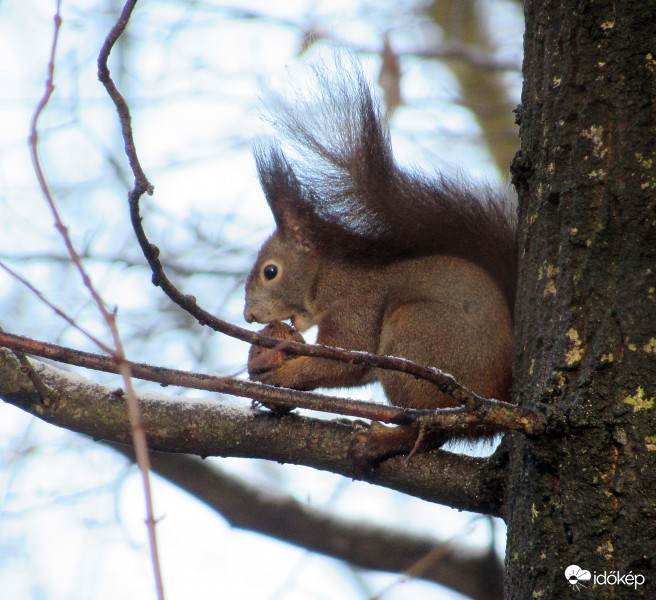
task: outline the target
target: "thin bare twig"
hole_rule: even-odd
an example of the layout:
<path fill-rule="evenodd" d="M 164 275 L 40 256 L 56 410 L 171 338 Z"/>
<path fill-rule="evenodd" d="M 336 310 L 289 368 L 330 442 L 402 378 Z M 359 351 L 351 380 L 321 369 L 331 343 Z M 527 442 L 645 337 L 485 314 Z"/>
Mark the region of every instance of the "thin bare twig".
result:
<path fill-rule="evenodd" d="M 33 165 L 43 194 L 53 216 L 56 228 L 59 232 L 72 261 L 75 265 L 84 284 L 101 314 L 113 340 L 112 356 L 118 370 L 123 378 L 135 452 L 142 475 L 145 495 L 147 518 L 147 525 L 156 584 L 159 599 L 164 600 L 163 586 L 158 556 L 151 488 L 149 474 L 149 456 L 138 401 L 132 384 L 130 368 L 125 359 L 125 355 L 114 313 L 109 310 L 94 286 L 84 267 L 60 216 L 41 166 L 38 150 L 38 125 L 39 119 L 50 99 L 54 90 L 55 57 L 62 20 L 60 12 L 61 0 L 57 0 L 53 40 L 50 53 L 45 91 L 33 114 L 30 126 L 29 144 Z M 102 348 L 107 348 L 104 344 L 100 344 Z"/>
<path fill-rule="evenodd" d="M 104 86 L 118 111 L 126 153 L 131 169 L 135 177 L 135 186 L 131 194 L 139 197 L 145 192 L 152 196 L 153 186 L 148 180 L 139 162 L 132 132 L 130 110 L 125 100 L 112 80 L 108 66 L 108 59 L 113 47 L 124 32 L 138 0 L 129 0 L 125 3 L 122 13 L 105 40 L 99 54 L 98 61 L 98 78 Z"/>
<path fill-rule="evenodd" d="M 543 432 L 546 425 L 545 414 L 500 401 L 489 401 L 484 405 L 488 411 L 483 416 L 474 414 L 466 407 L 432 410 L 410 409 L 319 394 L 275 387 L 229 377 L 220 377 L 171 369 L 126 361 L 134 377 L 167 385 L 173 385 L 246 397 L 260 401 L 362 418 L 400 425 L 414 425 L 429 429 L 460 430 L 483 424 L 494 424 L 502 431 L 515 430 L 528 435 L 538 435 Z M 0 331 L 0 346 L 65 363 L 107 372 L 118 373 L 117 366 L 113 359 L 105 356 L 76 350 Z"/>
<path fill-rule="evenodd" d="M 134 377 L 159 383 L 165 386 L 172 385 L 194 389 L 224 393 L 236 396 L 249 398 L 262 402 L 275 402 L 289 406 L 363 418 L 368 418 L 388 423 L 411 425 L 418 417 L 431 415 L 433 411 L 409 409 L 329 396 L 312 392 L 305 392 L 275 387 L 249 381 L 164 368 L 143 363 L 128 362 Z M 114 359 L 101 355 L 72 349 L 0 331 L 0 346 L 59 362 L 105 372 L 118 373 Z"/>
<path fill-rule="evenodd" d="M 174 262 L 164 263 L 167 270 L 179 276 L 186 277 L 197 275 L 206 275 L 233 278 L 244 278 L 247 273 L 242 269 L 221 269 L 198 265 L 178 264 Z M 54 252 L 27 252 L 21 253 L 13 252 L 0 254 L 0 260 L 18 263 L 41 262 L 48 264 L 57 263 L 70 265 L 70 258 L 67 254 Z M 114 256 L 107 254 L 94 253 L 87 249 L 79 254 L 81 259 L 88 265 L 89 261 L 114 265 L 119 264 L 129 268 L 149 268 L 140 257 L 134 258 L 127 256 Z"/>
<path fill-rule="evenodd" d="M 113 350 L 96 337 L 86 330 L 78 325 L 75 320 L 45 297 L 45 296 L 26 279 L 6 265 L 0 261 L 0 268 L 4 269 L 7 273 L 26 287 L 42 302 L 50 308 L 61 318 L 108 354 L 113 354 Z M 69 263 L 71 259 L 69 255 Z"/>

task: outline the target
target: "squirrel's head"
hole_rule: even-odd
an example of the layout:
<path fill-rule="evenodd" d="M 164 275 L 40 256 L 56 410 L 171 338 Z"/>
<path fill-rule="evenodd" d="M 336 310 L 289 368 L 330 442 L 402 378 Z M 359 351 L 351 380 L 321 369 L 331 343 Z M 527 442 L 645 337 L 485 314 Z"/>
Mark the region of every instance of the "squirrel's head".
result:
<path fill-rule="evenodd" d="M 273 321 L 282 321 L 290 319 L 294 327 L 302 331 L 314 325 L 314 315 L 309 304 L 309 294 L 317 267 L 317 258 L 310 245 L 302 242 L 297 238 L 284 236 L 278 230 L 265 242 L 247 279 L 244 318 L 249 322 L 269 323 Z"/>
<path fill-rule="evenodd" d="M 247 279 L 244 315 L 246 321 L 265 323 L 290 319 L 297 330 L 302 331 L 314 325 L 314 317 L 309 298 L 318 267 L 319 256 L 313 234 L 316 229 L 317 219 L 314 210 L 311 192 L 298 181 L 292 167 L 277 146 L 260 144 L 255 147 L 255 156 L 262 187 L 278 228 L 261 248 L 256 261 Z"/>

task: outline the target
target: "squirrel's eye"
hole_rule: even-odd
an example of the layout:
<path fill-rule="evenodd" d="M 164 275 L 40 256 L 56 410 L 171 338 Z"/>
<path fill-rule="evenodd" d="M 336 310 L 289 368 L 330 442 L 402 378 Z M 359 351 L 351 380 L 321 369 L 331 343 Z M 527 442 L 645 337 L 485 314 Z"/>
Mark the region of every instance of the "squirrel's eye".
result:
<path fill-rule="evenodd" d="M 277 276 L 278 272 L 278 267 L 273 264 L 269 264 L 264 267 L 263 272 L 265 279 L 270 280 L 274 279 Z"/>

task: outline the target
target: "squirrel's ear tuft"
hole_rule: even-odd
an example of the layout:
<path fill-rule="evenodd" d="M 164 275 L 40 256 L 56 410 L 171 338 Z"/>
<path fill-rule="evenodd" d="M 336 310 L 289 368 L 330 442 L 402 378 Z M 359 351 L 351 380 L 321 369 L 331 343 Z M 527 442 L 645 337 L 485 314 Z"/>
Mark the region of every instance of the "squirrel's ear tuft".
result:
<path fill-rule="evenodd" d="M 311 234 L 311 226 L 304 220 L 293 213 L 283 209 L 278 216 L 275 216 L 278 231 L 282 237 L 290 241 L 300 250 L 306 252 L 311 250 L 314 246 Z"/>
<path fill-rule="evenodd" d="M 303 250 L 309 250 L 312 246 L 311 239 L 312 221 L 316 217 L 311 197 L 311 192 L 300 183 L 291 165 L 276 142 L 259 142 L 254 146 L 254 154 L 259 177 L 262 188 L 275 220 L 278 232 L 283 237 L 292 241 Z"/>

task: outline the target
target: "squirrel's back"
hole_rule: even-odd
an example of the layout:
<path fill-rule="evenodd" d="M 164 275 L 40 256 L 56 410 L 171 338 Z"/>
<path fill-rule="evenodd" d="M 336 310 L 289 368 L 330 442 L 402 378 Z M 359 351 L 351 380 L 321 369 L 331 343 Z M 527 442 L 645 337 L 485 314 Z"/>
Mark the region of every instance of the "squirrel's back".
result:
<path fill-rule="evenodd" d="M 255 153 L 259 176 L 268 202 L 277 222 L 286 211 L 302 215 L 314 247 L 332 257 L 377 263 L 435 254 L 458 256 L 480 265 L 497 281 L 512 312 L 514 305 L 517 265 L 516 236 L 516 202 L 510 191 L 500 192 L 489 187 L 439 175 L 430 175 L 400 168 L 394 159 L 388 130 L 372 97 L 368 86 L 358 69 L 343 68 L 337 76 L 315 67 L 320 92 L 319 100 L 301 105 L 278 99 L 274 113 L 276 130 L 293 149 L 296 158 L 290 161 L 278 143 L 258 144 Z"/>

